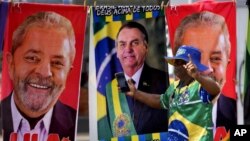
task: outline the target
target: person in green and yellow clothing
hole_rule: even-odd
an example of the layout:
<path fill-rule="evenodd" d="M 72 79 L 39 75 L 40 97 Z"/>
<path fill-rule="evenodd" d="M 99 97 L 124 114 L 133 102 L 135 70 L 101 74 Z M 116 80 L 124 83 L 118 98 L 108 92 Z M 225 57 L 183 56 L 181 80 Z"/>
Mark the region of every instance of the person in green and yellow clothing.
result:
<path fill-rule="evenodd" d="M 144 92 L 136 89 L 131 80 L 128 81 L 130 91 L 126 93 L 128 95 L 154 108 L 159 108 L 168 109 L 169 113 L 168 138 L 174 140 L 213 140 L 213 133 L 212 110 L 212 101 L 221 91 L 221 87 L 217 81 L 213 78 L 205 74 L 208 67 L 200 63 L 201 59 L 201 52 L 196 48 L 191 46 L 187 46 L 183 45 L 177 51 L 174 57 L 165 57 L 166 60 L 175 67 L 174 69 L 175 75 L 179 78 L 170 85 L 164 94 L 159 95 L 155 95 Z"/>

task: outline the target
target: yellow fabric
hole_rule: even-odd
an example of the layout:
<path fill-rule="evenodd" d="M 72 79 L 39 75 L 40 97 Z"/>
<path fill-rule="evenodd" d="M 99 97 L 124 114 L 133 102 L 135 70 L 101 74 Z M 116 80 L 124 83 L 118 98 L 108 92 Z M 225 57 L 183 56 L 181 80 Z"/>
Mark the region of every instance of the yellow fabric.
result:
<path fill-rule="evenodd" d="M 184 124 L 188 131 L 189 136 L 189 140 L 192 141 L 198 141 L 200 140 L 202 136 L 206 135 L 207 133 L 206 129 L 191 122 L 182 116 L 180 113 L 176 112 L 169 118 L 169 123 L 170 123 L 174 120 L 178 120 L 182 122 Z"/>
<path fill-rule="evenodd" d="M 97 95 L 98 110 L 97 114 L 97 118 L 98 120 L 107 115 L 107 111 L 106 106 L 107 102 L 106 104 L 106 97 L 98 92 Z"/>
<path fill-rule="evenodd" d="M 118 83 L 116 79 L 113 79 L 111 85 L 112 83 L 112 96 L 114 111 L 116 116 L 117 118 L 117 116 L 122 114 L 121 105 L 120 107 L 119 93 L 117 87 Z"/>
<path fill-rule="evenodd" d="M 119 21 L 117 22 L 111 22 L 106 24 L 101 30 L 94 34 L 94 45 L 96 48 L 96 44 L 101 40 L 107 37 L 111 38 L 111 39 L 115 40 L 115 39 L 120 27 L 121 27 L 122 23 Z M 111 29 L 113 30 L 110 30 Z"/>

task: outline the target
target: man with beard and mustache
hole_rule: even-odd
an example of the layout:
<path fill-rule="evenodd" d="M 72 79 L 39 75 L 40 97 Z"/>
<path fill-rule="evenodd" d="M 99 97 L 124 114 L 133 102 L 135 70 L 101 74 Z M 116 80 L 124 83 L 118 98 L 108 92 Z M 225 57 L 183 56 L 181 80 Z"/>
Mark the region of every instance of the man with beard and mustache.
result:
<path fill-rule="evenodd" d="M 11 133 L 17 133 L 17 141 L 23 141 L 25 133 L 34 134 L 38 134 L 38 141 L 46 141 L 50 134 L 55 134 L 59 135 L 60 139 L 67 138 L 72 141 L 74 141 L 75 137 L 76 110 L 60 102 L 58 99 L 66 86 L 67 77 L 72 67 L 75 56 L 75 36 L 73 28 L 70 21 L 64 17 L 54 12 L 40 12 L 30 16 L 14 31 L 12 39 L 12 45 L 11 52 L 7 52 L 7 58 L 9 73 L 11 79 L 14 87 L 12 93 L 6 98 L 1 103 L 4 110 L 2 114 L 3 118 L 3 131 L 4 141 L 9 141 Z"/>
<path fill-rule="evenodd" d="M 201 62 L 209 68 L 206 72 L 206 74 L 213 78 L 223 87 L 226 81 L 226 74 L 227 66 L 230 61 L 230 57 L 231 45 L 229 38 L 229 33 L 227 25 L 223 16 L 207 11 L 203 11 L 198 13 L 194 13 L 185 17 L 181 22 L 177 28 L 175 32 L 174 43 L 174 53 L 177 51 L 179 46 L 184 45 L 188 45 L 197 48 L 201 51 Z M 236 109 L 236 101 L 233 99 L 228 97 L 223 94 L 219 94 L 217 98 L 214 99 L 213 114 L 214 130 L 217 127 L 225 127 L 227 131 L 233 127 L 237 124 Z"/>

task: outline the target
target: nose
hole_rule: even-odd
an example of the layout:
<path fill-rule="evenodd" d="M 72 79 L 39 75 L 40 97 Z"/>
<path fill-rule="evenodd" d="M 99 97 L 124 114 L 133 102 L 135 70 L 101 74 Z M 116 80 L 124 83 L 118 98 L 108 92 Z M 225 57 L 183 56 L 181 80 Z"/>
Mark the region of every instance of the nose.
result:
<path fill-rule="evenodd" d="M 126 44 L 125 50 L 126 49 L 127 51 L 131 51 L 133 47 L 132 47 L 131 43 L 130 43 Z"/>
<path fill-rule="evenodd" d="M 201 61 L 203 65 L 207 66 L 209 68 L 207 70 L 202 73 L 206 74 L 211 74 L 214 70 L 211 63 L 208 59 L 204 60 L 202 58 L 202 61 Z"/>
<path fill-rule="evenodd" d="M 49 62 L 45 61 L 40 63 L 39 63 L 38 67 L 36 69 L 36 73 L 38 73 L 44 77 L 48 77 L 52 76 L 51 66 Z"/>

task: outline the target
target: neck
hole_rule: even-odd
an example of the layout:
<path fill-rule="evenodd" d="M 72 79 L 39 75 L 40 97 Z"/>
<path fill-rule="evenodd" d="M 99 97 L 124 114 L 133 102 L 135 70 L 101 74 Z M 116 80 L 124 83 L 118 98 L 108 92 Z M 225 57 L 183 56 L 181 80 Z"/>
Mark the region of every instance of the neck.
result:
<path fill-rule="evenodd" d="M 38 116 L 40 117 L 32 118 L 28 116 L 24 113 L 18 108 L 17 108 L 20 113 L 29 123 L 31 129 L 34 129 L 36 125 L 38 122 L 39 121 L 44 117 L 44 115 Z"/>

